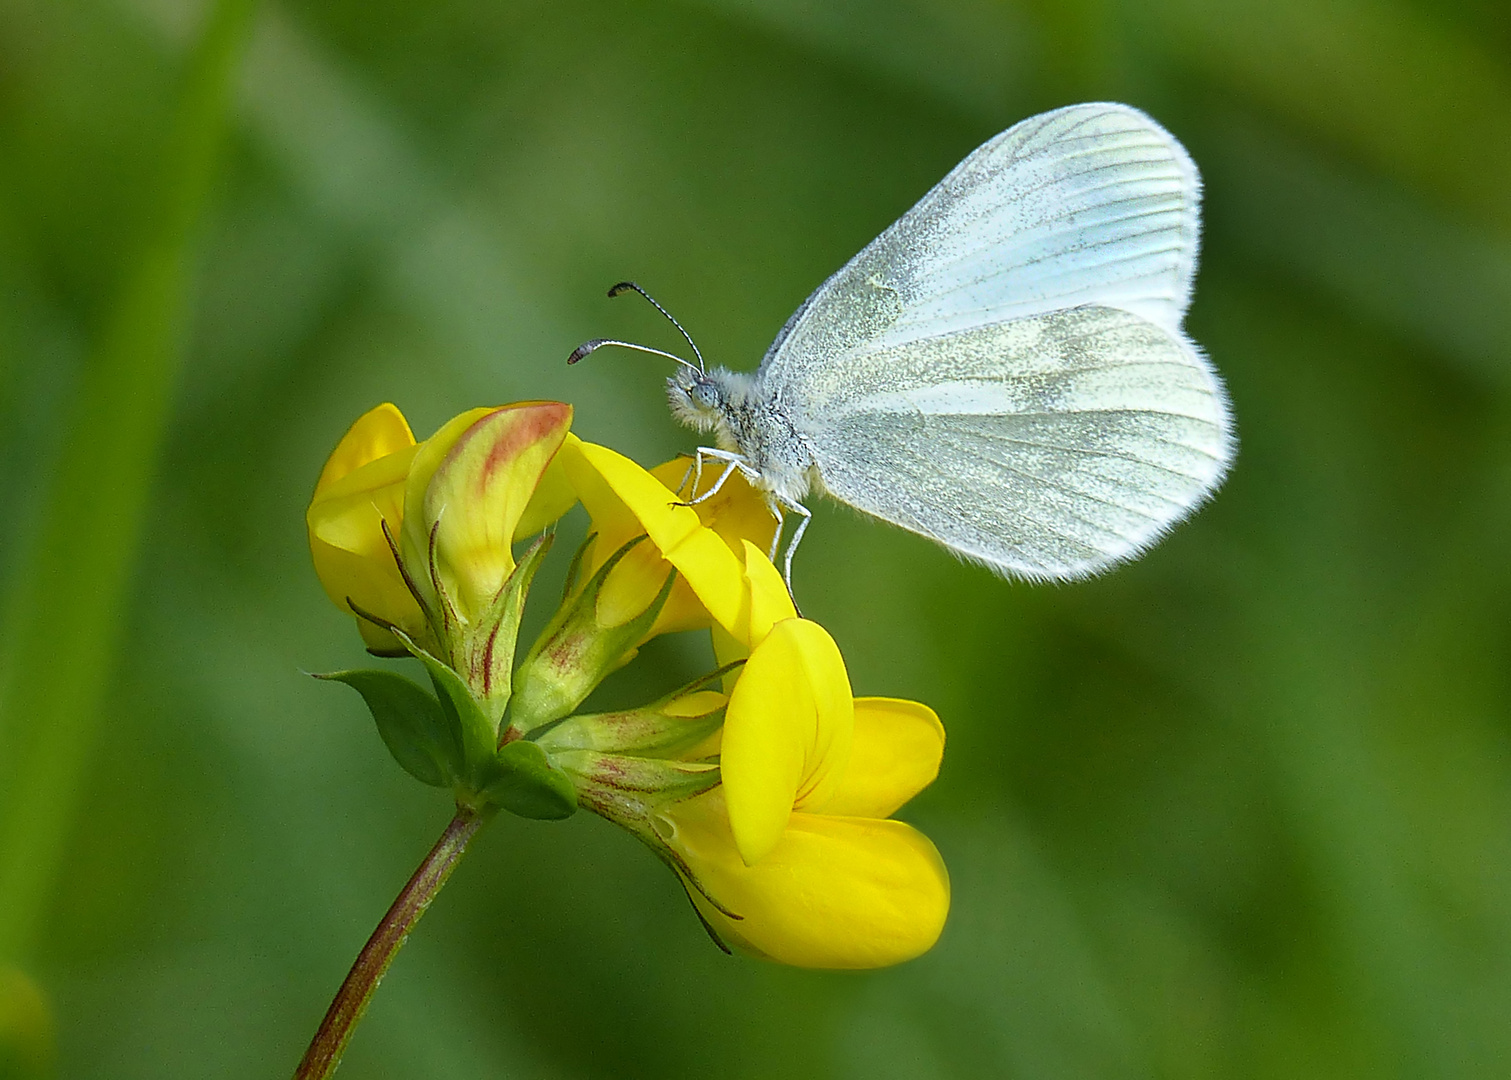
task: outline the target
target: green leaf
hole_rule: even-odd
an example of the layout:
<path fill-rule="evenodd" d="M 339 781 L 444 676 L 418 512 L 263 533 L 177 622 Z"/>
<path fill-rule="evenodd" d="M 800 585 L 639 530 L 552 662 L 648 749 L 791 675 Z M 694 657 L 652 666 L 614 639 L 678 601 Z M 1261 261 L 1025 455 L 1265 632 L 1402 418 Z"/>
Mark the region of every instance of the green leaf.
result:
<path fill-rule="evenodd" d="M 395 673 L 382 670 L 351 670 L 315 675 L 321 679 L 345 683 L 359 692 L 370 710 L 381 738 L 396 761 L 415 778 L 431 786 L 449 787 L 464 770 L 465 764 L 458 728 L 452 723 L 438 700 L 416 683 Z"/>
<path fill-rule="evenodd" d="M 396 627 L 389 627 L 411 654 L 423 664 L 437 693 L 440 708 L 456 732 L 464 766 L 458 770 L 457 777 L 469 790 L 478 791 L 486 782 L 495 757 L 498 735 L 498 725 L 490 719 L 463 679 L 454 669 L 419 646 L 412 638 Z"/>
<path fill-rule="evenodd" d="M 466 765 L 462 774 L 474 788 L 478 787 L 494 758 L 497 736 L 497 726 L 489 719 L 461 676 L 450 667 L 424 650 L 419 650 L 414 653 L 426 668 L 439 698 L 440 706 L 455 724 L 460 734 L 462 751 Z"/>
<path fill-rule="evenodd" d="M 494 762 L 494 778 L 482 793 L 488 801 L 522 817 L 543 820 L 558 820 L 571 816 L 577 808 L 575 788 L 569 778 L 559 770 L 552 767 L 544 751 L 534 743 L 526 740 L 516 740 L 499 749 Z"/>

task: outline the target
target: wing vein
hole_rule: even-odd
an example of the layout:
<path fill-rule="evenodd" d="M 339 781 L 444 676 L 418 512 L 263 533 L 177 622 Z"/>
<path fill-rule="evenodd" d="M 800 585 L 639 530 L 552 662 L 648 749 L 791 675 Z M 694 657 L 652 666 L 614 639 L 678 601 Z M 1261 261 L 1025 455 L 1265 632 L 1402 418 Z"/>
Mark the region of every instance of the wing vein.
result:
<path fill-rule="evenodd" d="M 1013 235 L 1013 241 L 1023 241 L 1031 232 L 1036 243 L 1046 244 L 1066 234 L 1083 233 L 1091 228 L 1108 229 L 1144 218 L 1181 213 L 1181 208 L 1164 207 L 1104 219 L 1091 223 L 1074 223 L 1066 219 L 1059 219 Z M 1162 225 L 1118 236 L 1112 242 L 1125 243 L 1156 233 L 1184 230 L 1185 222 Z M 931 265 L 931 271 L 937 274 L 979 257 L 980 251 L 974 250 Z M 1012 263 L 995 271 L 999 273 L 1025 268 L 1052 258 L 1064 258 L 1065 251 L 1053 251 L 1045 255 Z M 1162 195 L 1132 197 L 1119 203 L 1167 197 Z M 1100 204 L 1096 209 L 1119 204 L 1118 203 Z M 1169 250 L 1181 250 L 1184 245 L 1175 245 Z M 974 279 L 980 281 L 993 274 Z"/>
<path fill-rule="evenodd" d="M 1003 435 L 983 435 L 979 437 L 987 440 L 1041 448 L 1096 458 L 1106 458 L 1125 461 L 1143 466 L 1196 482 L 1201 482 L 1203 477 L 1125 452 L 1069 446 Z M 1186 445 L 1165 440 L 1153 440 L 1165 445 L 1178 446 L 1199 453 L 1204 452 Z M 1170 501 L 1163 496 L 1155 496 Z"/>
<path fill-rule="evenodd" d="M 1175 244 L 1140 252 L 1135 252 L 1104 260 L 1096 264 L 1097 270 L 1184 250 L 1183 245 Z M 956 294 L 962 290 L 985 283 L 1003 274 L 999 272 L 965 280 L 950 288 L 934 292 L 928 297 L 931 301 Z M 1085 267 L 1066 267 L 1058 272 L 1045 275 L 1039 281 L 1054 281 L 1070 275 L 1085 272 Z M 1030 267 L 1062 256 L 1059 252 L 1024 261 L 1011 269 L 1015 270 Z M 963 314 L 980 310 L 989 310 L 988 306 L 979 308 L 966 309 L 956 314 Z M 1148 235 L 1161 230 L 1153 230 L 1139 235 Z"/>
<path fill-rule="evenodd" d="M 1082 498 L 1130 513 L 1149 521 L 1161 521 L 1160 517 L 1144 510 L 1094 495 L 1046 476 L 1041 476 L 1015 467 L 996 457 L 982 454 L 982 458 L 1003 469 L 1033 482 L 1057 489 L 1077 498 Z M 1069 515 L 1096 529 L 1127 539 L 1123 534 L 1107 526 L 1084 517 L 1067 508 L 1061 508 Z M 1182 505 L 1167 499 L 1163 499 L 1177 506 Z"/>
<path fill-rule="evenodd" d="M 1072 496 L 1083 496 L 1095 502 L 1132 513 L 1151 521 L 1161 520 L 1142 511 L 1092 496 L 1043 477 L 1024 472 L 994 458 L 986 457 L 987 461 L 1028 480 L 1061 490 Z M 1020 508 L 1014 508 L 1011 512 L 1039 526 L 1058 539 L 1097 551 L 1102 550 L 1078 537 L 1066 536 L 1062 529 L 1026 513 Z M 1115 530 L 1082 515 L 1067 507 L 1056 507 L 1058 511 L 1098 532 L 1114 536 L 1125 542 L 1132 542 L 1130 538 Z"/>

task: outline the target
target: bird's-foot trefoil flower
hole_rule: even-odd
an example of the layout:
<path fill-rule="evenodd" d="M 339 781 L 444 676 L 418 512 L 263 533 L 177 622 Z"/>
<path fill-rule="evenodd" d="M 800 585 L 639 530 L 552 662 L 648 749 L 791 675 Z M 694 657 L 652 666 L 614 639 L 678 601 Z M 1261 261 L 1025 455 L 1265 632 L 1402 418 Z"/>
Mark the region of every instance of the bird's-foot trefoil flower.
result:
<path fill-rule="evenodd" d="M 820 625 L 800 617 L 768 553 L 777 527 L 760 492 L 735 475 L 717 493 L 680 458 L 652 470 L 570 433 L 571 407 L 548 401 L 463 412 L 421 443 L 392 404 L 372 409 L 343 437 L 320 476 L 307 516 L 314 566 L 330 598 L 353 617 L 370 653 L 418 660 L 427 686 L 386 668 L 328 674 L 360 691 L 393 758 L 421 782 L 449 789 L 459 809 L 455 820 L 360 956 L 298 1075 L 327 1076 L 382 969 L 480 825 L 500 809 L 546 820 L 588 809 L 629 831 L 675 872 L 705 928 L 720 946 L 799 967 L 862 968 L 894 964 L 926 952 L 941 932 L 949 905 L 948 877 L 928 838 L 891 815 L 936 777 L 945 740 L 934 712 L 913 701 L 854 696 L 839 646 Z M 586 709 L 595 690 L 659 633 L 708 630 L 713 659 L 705 676 L 642 707 Z M 587 513 L 589 534 L 572 559 L 562 600 L 520 660 L 515 647 L 532 580 L 551 545 L 556 521 L 579 502 Z"/>

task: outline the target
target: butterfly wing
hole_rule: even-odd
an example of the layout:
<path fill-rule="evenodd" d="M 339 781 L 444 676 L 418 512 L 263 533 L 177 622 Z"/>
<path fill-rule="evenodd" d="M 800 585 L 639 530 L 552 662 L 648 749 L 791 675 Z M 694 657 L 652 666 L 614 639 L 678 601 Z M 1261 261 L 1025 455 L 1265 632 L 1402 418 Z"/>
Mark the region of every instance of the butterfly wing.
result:
<path fill-rule="evenodd" d="M 1195 350 L 1180 337 L 1120 308 L 1084 306 L 867 352 L 867 363 L 887 374 L 828 416 L 811 443 L 824 486 L 841 500 L 932 538 L 1002 571 L 1031 579 L 1080 577 L 1141 551 L 1206 495 L 1220 479 L 1229 455 L 1226 410 L 1219 387 Z"/>
<path fill-rule="evenodd" d="M 1144 114 L 1123 105 L 1072 106 L 1024 121 L 976 150 L 904 216 L 818 289 L 784 329 L 763 362 L 759 386 L 809 444 L 824 485 L 836 497 L 1007 572 L 1034 579 L 1086 575 L 1144 548 L 1220 483 L 1232 453 L 1231 423 L 1222 383 L 1180 329 L 1194 274 L 1199 232 L 1199 178 L 1177 141 Z"/>

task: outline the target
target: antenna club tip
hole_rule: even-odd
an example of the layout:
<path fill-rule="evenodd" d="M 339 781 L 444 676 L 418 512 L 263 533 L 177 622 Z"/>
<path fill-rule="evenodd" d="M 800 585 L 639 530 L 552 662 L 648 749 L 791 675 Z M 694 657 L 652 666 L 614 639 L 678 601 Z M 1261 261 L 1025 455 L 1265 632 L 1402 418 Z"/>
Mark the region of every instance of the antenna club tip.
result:
<path fill-rule="evenodd" d="M 583 343 L 573 350 L 566 361 L 568 365 L 574 365 L 601 346 L 606 343 L 604 339 L 593 339 Z"/>
<path fill-rule="evenodd" d="M 626 291 L 632 290 L 638 292 L 640 291 L 635 282 L 631 281 L 621 281 L 612 286 L 608 291 L 607 295 L 611 298 L 616 297 Z"/>

